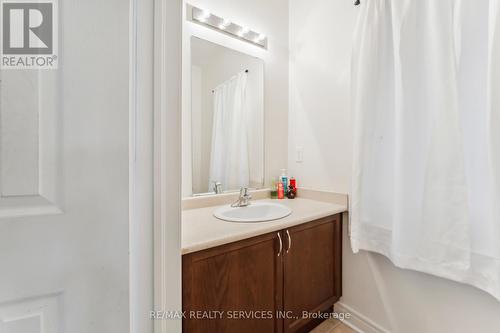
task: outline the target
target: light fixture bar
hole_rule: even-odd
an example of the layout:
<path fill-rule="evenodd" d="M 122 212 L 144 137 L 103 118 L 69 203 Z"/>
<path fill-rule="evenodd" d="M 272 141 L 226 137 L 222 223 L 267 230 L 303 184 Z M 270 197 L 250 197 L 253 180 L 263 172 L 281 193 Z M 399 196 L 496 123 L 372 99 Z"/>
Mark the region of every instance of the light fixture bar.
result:
<path fill-rule="evenodd" d="M 187 9 L 188 19 L 191 21 L 227 34 L 244 41 L 258 46 L 267 49 L 268 43 L 268 39 L 265 35 L 252 30 L 248 27 L 239 25 L 228 19 L 215 15 L 209 11 L 188 4 Z"/>

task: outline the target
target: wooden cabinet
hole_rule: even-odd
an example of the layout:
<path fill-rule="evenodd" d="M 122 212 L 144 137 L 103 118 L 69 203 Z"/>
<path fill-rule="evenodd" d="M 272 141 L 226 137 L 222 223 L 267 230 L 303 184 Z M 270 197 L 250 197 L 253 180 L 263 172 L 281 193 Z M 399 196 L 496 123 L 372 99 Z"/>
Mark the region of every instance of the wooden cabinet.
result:
<path fill-rule="evenodd" d="M 189 254 L 183 256 L 183 308 L 186 317 L 183 321 L 183 333 L 190 333 L 277 333 L 308 332 L 321 321 L 303 316 L 303 312 L 312 313 L 330 311 L 341 295 L 342 224 L 341 215 L 335 215 L 287 229 L 198 252 Z"/>
<path fill-rule="evenodd" d="M 279 251 L 278 232 L 265 235 L 183 256 L 183 309 L 186 313 L 186 318 L 183 323 L 183 333 L 210 333 L 239 332 L 243 333 L 268 332 L 281 332 L 279 325 L 274 319 L 273 313 L 282 309 L 282 259 L 276 255 Z M 260 318 L 254 318 L 244 319 L 245 314 L 251 316 L 253 310 L 258 310 Z M 212 314 L 212 318 L 201 318 L 204 314 Z M 214 317 L 219 315 L 214 311 L 223 311 L 219 319 Z"/>
<path fill-rule="evenodd" d="M 302 315 L 304 311 L 308 313 L 314 313 L 332 310 L 332 306 L 341 297 L 341 258 L 342 244 L 341 221 L 340 216 L 335 216 L 297 226 L 284 231 L 287 245 L 284 260 L 284 312 L 291 312 L 293 316 L 288 316 L 284 321 L 284 333 L 307 332 L 319 322 Z"/>

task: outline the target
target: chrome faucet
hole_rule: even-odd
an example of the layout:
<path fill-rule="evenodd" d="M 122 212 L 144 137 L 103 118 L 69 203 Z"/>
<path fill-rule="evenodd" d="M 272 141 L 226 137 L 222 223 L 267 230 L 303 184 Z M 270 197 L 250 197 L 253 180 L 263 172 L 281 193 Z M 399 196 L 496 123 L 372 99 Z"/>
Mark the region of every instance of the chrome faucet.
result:
<path fill-rule="evenodd" d="M 246 187 L 242 187 L 241 186 L 238 200 L 231 204 L 231 207 L 235 208 L 238 207 L 245 207 L 249 205 L 250 205 L 250 201 L 252 198 L 252 197 L 248 192 L 248 188 Z"/>
<path fill-rule="evenodd" d="M 220 182 L 216 181 L 212 182 L 214 183 L 213 192 L 214 190 L 215 194 L 221 194 L 222 192 L 222 184 Z"/>

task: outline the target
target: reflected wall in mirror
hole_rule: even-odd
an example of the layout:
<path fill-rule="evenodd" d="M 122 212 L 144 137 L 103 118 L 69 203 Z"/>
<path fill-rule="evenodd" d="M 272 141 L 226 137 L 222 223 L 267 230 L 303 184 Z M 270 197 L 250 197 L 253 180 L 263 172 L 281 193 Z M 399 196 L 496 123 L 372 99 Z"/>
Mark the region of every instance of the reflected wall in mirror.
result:
<path fill-rule="evenodd" d="M 264 65 L 262 60 L 195 37 L 191 37 L 191 145 L 192 167 L 192 193 L 197 194 L 238 190 L 240 187 L 261 188 L 264 183 Z"/>

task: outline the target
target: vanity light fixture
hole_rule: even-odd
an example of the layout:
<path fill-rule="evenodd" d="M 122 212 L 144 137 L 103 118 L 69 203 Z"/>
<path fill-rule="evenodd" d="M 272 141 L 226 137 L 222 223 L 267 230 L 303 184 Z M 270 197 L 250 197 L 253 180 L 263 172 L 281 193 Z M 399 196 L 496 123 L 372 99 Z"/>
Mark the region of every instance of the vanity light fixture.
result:
<path fill-rule="evenodd" d="M 266 49 L 268 45 L 268 39 L 266 35 L 256 32 L 245 26 L 239 25 L 228 19 L 215 15 L 208 11 L 188 4 L 187 7 L 187 19 L 191 21 L 224 33 Z"/>

